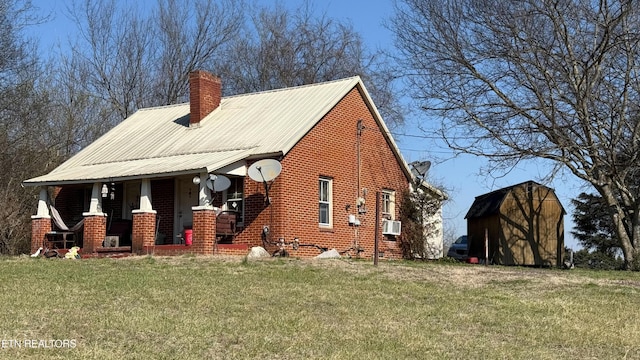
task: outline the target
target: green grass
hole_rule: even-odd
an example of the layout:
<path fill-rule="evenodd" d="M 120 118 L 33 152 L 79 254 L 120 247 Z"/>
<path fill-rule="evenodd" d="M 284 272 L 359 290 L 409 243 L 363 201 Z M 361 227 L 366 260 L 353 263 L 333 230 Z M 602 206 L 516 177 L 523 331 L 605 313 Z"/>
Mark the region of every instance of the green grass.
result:
<path fill-rule="evenodd" d="M 22 258 L 0 258 L 0 340 L 75 340 L 76 348 L 0 348 L 0 358 L 193 359 L 406 359 L 424 358 L 451 359 L 640 359 L 640 273 L 569 271 L 427 263 L 385 262 L 374 268 L 370 262 L 343 260 L 305 261 L 295 259 L 252 261 L 212 257 L 141 257 L 125 259 L 51 260 Z"/>

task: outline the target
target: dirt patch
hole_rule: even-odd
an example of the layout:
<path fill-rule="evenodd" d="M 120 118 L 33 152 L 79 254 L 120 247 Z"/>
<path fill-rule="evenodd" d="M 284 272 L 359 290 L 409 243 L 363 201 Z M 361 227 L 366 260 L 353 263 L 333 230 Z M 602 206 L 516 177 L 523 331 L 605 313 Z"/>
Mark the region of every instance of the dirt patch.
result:
<path fill-rule="evenodd" d="M 566 286 L 577 286 L 587 284 L 596 284 L 602 286 L 625 286 L 640 288 L 640 280 L 619 280 L 594 278 L 569 271 L 562 271 L 554 269 L 545 269 L 518 267 L 428 263 L 409 263 L 397 261 L 382 261 L 375 267 L 371 261 L 348 259 L 318 259 L 272 258 L 253 259 L 248 262 L 266 265 L 270 263 L 276 263 L 280 266 L 307 266 L 333 269 L 362 276 L 375 275 L 402 281 L 413 281 L 469 288 L 477 288 L 495 284 L 523 285 L 521 284 L 542 285 L 551 288 Z M 177 265 L 187 263 L 201 265 L 211 262 L 233 263 L 238 264 L 245 261 L 245 257 L 220 255 L 208 256 L 189 256 L 135 256 L 123 258 L 115 261 L 153 261 L 161 263 Z"/>
<path fill-rule="evenodd" d="M 570 272 L 561 271 L 550 269 L 540 269 L 494 266 L 468 265 L 454 265 L 430 263 L 413 265 L 405 265 L 404 263 L 384 262 L 375 267 L 370 263 L 346 260 L 333 260 L 329 261 L 311 261 L 310 265 L 337 268 L 347 272 L 362 274 L 377 273 L 389 278 L 405 281 L 414 281 L 471 288 L 483 287 L 489 284 L 505 283 L 516 284 L 542 284 L 553 287 L 591 283 L 596 283 L 604 285 L 608 283 L 613 284 L 611 280 L 604 281 L 575 275 Z M 640 282 L 634 285 L 640 286 Z"/>

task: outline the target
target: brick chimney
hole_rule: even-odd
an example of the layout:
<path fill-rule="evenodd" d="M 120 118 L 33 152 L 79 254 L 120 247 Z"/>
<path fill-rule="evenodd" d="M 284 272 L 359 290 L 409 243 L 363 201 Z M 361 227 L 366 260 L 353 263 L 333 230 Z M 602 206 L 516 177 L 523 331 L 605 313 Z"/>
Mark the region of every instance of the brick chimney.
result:
<path fill-rule="evenodd" d="M 189 74 L 190 92 L 190 126 L 195 126 L 199 124 L 201 120 L 213 111 L 220 105 L 221 97 L 221 79 L 208 72 L 200 70 L 196 70 Z"/>

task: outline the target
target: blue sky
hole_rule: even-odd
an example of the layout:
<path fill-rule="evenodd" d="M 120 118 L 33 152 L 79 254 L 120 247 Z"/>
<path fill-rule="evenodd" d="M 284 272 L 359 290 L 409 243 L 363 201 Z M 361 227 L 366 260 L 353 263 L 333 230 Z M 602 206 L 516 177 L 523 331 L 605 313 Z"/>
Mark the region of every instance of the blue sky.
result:
<path fill-rule="evenodd" d="M 408 119 L 404 128 L 394 130 L 394 137 L 406 161 L 429 160 L 433 162 L 429 177 L 430 181 L 447 189 L 450 199 L 444 206 L 444 214 L 445 228 L 449 228 L 455 236 L 466 234 L 466 223 L 464 216 L 471 205 L 475 197 L 494 190 L 529 180 L 537 181 L 547 173 L 549 167 L 539 161 L 522 164 L 501 178 L 501 174 L 481 175 L 481 168 L 487 164 L 486 160 L 466 155 L 454 157 L 451 151 L 432 133 L 424 133 L 418 130 L 418 124 L 428 128 L 430 124 L 438 124 L 440 120 L 427 118 L 425 114 L 417 113 Z M 362 35 L 367 47 L 371 49 L 383 48 L 393 50 L 393 34 L 382 25 L 393 13 L 393 0 L 329 0 L 327 1 L 312 1 L 313 6 L 317 12 L 326 12 L 330 17 L 348 21 Z M 42 51 L 49 51 L 57 43 L 63 44 L 74 29 L 64 14 L 65 6 L 70 1 L 60 0 L 35 0 L 34 4 L 46 12 L 51 12 L 52 20 L 33 29 L 36 35 L 40 38 Z M 571 215 L 573 211 L 570 200 L 583 191 L 582 184 L 571 175 L 566 174 L 545 185 L 553 188 L 568 213 L 565 219 L 565 244 L 574 249 L 580 248 L 570 233 L 573 226 Z M 287 0 L 279 2 L 290 8 L 297 8 L 303 4 L 305 0 Z M 258 4 L 274 4 L 272 0 L 257 0 Z M 156 1 L 144 0 L 151 3 Z"/>

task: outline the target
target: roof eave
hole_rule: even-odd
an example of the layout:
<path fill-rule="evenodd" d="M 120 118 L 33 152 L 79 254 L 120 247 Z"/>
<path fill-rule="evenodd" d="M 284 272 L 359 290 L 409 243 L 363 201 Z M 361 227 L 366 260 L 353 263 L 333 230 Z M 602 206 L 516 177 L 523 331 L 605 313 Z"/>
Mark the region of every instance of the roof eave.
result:
<path fill-rule="evenodd" d="M 416 178 L 412 173 L 408 164 L 405 160 L 395 141 L 382 117 L 365 87 L 364 84 L 359 77 L 356 86 L 357 86 L 359 91 L 365 100 L 365 102 L 382 131 L 383 136 L 389 145 L 393 153 L 400 164 L 406 179 L 412 183 L 416 183 Z M 435 187 L 424 180 L 421 180 L 419 186 L 424 188 L 439 197 L 443 201 L 448 199 L 448 196 L 441 190 Z"/>
<path fill-rule="evenodd" d="M 439 197 L 439 200 L 443 201 L 448 200 L 448 195 L 443 191 L 432 185 L 426 181 L 422 179 L 419 183 L 420 187 Z"/>
<path fill-rule="evenodd" d="M 284 155 L 284 151 L 278 151 L 274 152 L 266 153 L 253 154 L 246 157 L 246 160 L 254 160 L 270 158 L 280 158 Z"/>
<path fill-rule="evenodd" d="M 94 178 L 66 180 L 36 181 L 39 178 L 34 178 L 35 181 L 27 180 L 21 183 L 25 186 L 56 186 L 71 185 L 88 184 L 108 182 L 114 182 L 135 181 L 145 179 L 153 179 L 174 177 L 178 176 L 198 174 L 204 172 L 209 172 L 208 168 L 201 168 L 199 169 L 193 169 L 181 171 L 168 172 L 164 173 L 144 174 L 128 176 L 101 178 Z"/>

